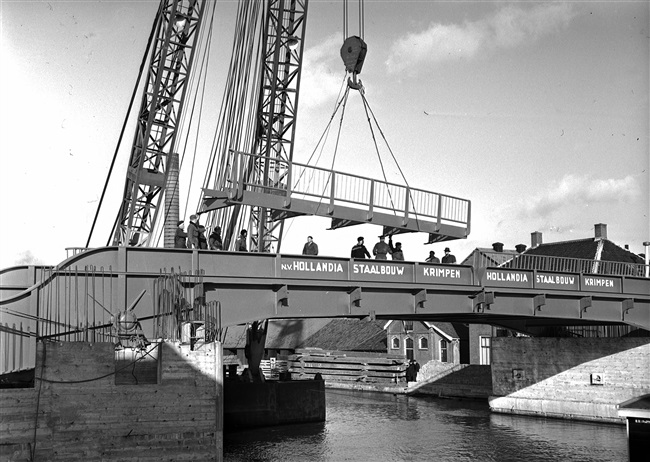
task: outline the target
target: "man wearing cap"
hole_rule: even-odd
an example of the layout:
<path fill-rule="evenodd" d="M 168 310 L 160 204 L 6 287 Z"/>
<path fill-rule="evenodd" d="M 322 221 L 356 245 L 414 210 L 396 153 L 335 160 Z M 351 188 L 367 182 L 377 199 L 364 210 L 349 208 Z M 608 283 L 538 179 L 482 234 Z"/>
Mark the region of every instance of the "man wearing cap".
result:
<path fill-rule="evenodd" d="M 445 264 L 452 264 L 456 263 L 456 258 L 454 255 L 450 254 L 450 249 L 447 247 L 444 249 L 445 255 L 442 259 L 442 263 Z"/>
<path fill-rule="evenodd" d="M 440 259 L 437 258 L 434 251 L 430 251 L 429 256 L 425 261 L 425 262 L 434 263 L 440 263 Z"/>
<path fill-rule="evenodd" d="M 313 241 L 313 237 L 312 236 L 308 236 L 302 252 L 303 255 L 318 255 L 319 250 L 318 249 L 318 245 Z"/>
<path fill-rule="evenodd" d="M 175 232 L 174 243 L 174 248 L 187 248 L 186 242 L 187 234 L 183 229 L 183 225 L 184 221 L 180 219 L 177 224 L 177 228 Z"/>
<path fill-rule="evenodd" d="M 361 258 L 359 259 L 371 258 L 370 254 L 364 244 L 364 237 L 358 237 L 357 244 L 352 247 L 351 254 L 351 258 Z"/>
<path fill-rule="evenodd" d="M 190 215 L 190 223 L 188 226 L 187 234 L 188 238 L 188 248 L 194 248 L 199 249 L 199 240 L 198 219 L 197 215 Z"/>
<path fill-rule="evenodd" d="M 387 254 L 392 253 L 390 246 L 385 242 L 385 236 L 379 236 L 380 241 L 376 243 L 373 249 L 373 255 L 375 255 L 375 259 L 382 260 L 387 260 Z"/>

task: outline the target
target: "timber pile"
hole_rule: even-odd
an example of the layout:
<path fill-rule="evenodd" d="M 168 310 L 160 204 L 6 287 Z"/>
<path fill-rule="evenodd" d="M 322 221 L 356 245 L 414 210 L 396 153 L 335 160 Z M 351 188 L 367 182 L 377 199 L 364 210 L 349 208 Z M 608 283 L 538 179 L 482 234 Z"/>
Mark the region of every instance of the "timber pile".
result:
<path fill-rule="evenodd" d="M 403 355 L 394 355 L 374 353 L 325 350 L 310 348 L 296 350 L 296 354 L 291 355 L 287 358 L 292 380 L 299 380 L 312 379 L 319 372 L 325 381 L 344 382 L 379 383 L 405 383 L 408 362 Z"/>

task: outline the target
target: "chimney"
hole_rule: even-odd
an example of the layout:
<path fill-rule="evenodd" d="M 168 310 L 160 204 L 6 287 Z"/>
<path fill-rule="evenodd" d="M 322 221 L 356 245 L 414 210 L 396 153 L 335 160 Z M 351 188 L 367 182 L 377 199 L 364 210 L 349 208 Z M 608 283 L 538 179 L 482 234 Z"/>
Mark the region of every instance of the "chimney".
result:
<path fill-rule="evenodd" d="M 515 246 L 517 253 L 523 253 L 526 249 L 527 246 L 523 244 L 519 244 Z"/>
<path fill-rule="evenodd" d="M 505 244 L 498 242 L 496 242 L 492 244 L 493 250 L 496 252 L 503 252 L 503 245 Z"/>
<path fill-rule="evenodd" d="M 629 245 L 627 244 L 624 245 L 625 250 L 629 251 Z"/>
<path fill-rule="evenodd" d="M 542 244 L 542 233 L 538 231 L 534 231 L 536 232 L 531 233 L 531 248 L 535 248 Z"/>
<path fill-rule="evenodd" d="M 164 231 L 164 248 L 174 248 L 175 234 L 179 217 L 179 194 L 178 190 L 179 184 L 179 157 L 178 153 L 170 153 L 168 158 L 167 175 L 164 197 L 165 214 Z"/>
<path fill-rule="evenodd" d="M 601 223 L 593 225 L 595 226 L 595 238 L 596 240 L 603 239 L 607 239 L 607 225 L 602 223 Z"/>

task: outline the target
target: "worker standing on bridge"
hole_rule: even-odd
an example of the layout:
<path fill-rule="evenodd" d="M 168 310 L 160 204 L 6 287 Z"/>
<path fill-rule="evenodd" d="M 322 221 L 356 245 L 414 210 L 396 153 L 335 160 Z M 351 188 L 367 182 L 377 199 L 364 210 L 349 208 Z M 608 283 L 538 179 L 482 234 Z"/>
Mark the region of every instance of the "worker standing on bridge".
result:
<path fill-rule="evenodd" d="M 452 254 L 450 253 L 450 249 L 447 247 L 444 249 L 445 255 L 442 259 L 442 263 L 445 264 L 455 264 L 456 262 L 456 257 Z"/>
<path fill-rule="evenodd" d="M 351 254 L 351 258 L 361 258 L 359 259 L 371 258 L 370 254 L 364 244 L 364 237 L 359 236 L 357 240 L 357 244 L 352 247 Z"/>
<path fill-rule="evenodd" d="M 242 229 L 238 238 L 235 243 L 235 251 L 245 252 L 249 251 L 247 249 L 247 230 L 243 229 Z"/>
<path fill-rule="evenodd" d="M 177 228 L 175 232 L 174 243 L 174 248 L 187 248 L 186 239 L 188 234 L 184 230 L 183 224 L 184 222 L 183 220 L 179 220 L 177 224 Z"/>
<path fill-rule="evenodd" d="M 199 233 L 198 239 L 199 243 L 199 248 L 202 249 L 208 249 L 208 243 L 207 239 L 205 235 L 206 229 L 203 225 L 199 225 L 198 229 Z"/>
<path fill-rule="evenodd" d="M 392 253 L 390 246 L 385 242 L 385 236 L 379 236 L 380 241 L 376 243 L 373 249 L 373 255 L 375 255 L 375 259 L 382 260 L 387 260 L 387 254 Z"/>
<path fill-rule="evenodd" d="M 216 226 L 213 230 L 209 237 L 208 243 L 211 250 L 223 250 L 223 243 L 221 235 L 221 226 Z"/>
<path fill-rule="evenodd" d="M 434 263 L 440 263 L 440 259 L 437 258 L 434 251 L 430 251 L 429 256 L 425 261 L 425 262 Z"/>
<path fill-rule="evenodd" d="M 190 215 L 190 223 L 188 226 L 187 234 L 188 236 L 188 248 L 196 248 L 196 249 L 200 248 L 199 244 L 199 240 L 198 219 L 197 215 Z"/>
<path fill-rule="evenodd" d="M 392 260 L 396 260 L 403 261 L 404 259 L 404 255 L 402 250 L 402 246 L 400 242 L 397 242 L 393 247 L 392 236 L 389 236 L 389 246 L 391 250 L 392 256 Z"/>
<path fill-rule="evenodd" d="M 319 251 L 318 246 L 313 240 L 313 236 L 307 236 L 307 241 L 304 245 L 302 253 L 304 255 L 318 255 Z"/>

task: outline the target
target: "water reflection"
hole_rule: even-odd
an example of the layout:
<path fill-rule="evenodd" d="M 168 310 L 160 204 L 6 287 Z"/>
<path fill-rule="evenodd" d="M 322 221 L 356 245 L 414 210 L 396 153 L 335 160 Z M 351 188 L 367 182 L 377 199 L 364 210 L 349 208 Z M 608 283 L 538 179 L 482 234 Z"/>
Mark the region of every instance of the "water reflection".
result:
<path fill-rule="evenodd" d="M 236 432 L 225 434 L 224 456 L 227 461 L 417 461 L 516 461 L 537 462 L 558 461 L 619 461 L 627 459 L 625 426 L 606 425 L 527 417 L 491 414 L 485 402 L 447 400 L 424 397 L 412 397 L 334 390 L 328 390 L 327 395 L 327 419 L 326 423 L 286 426 Z"/>

